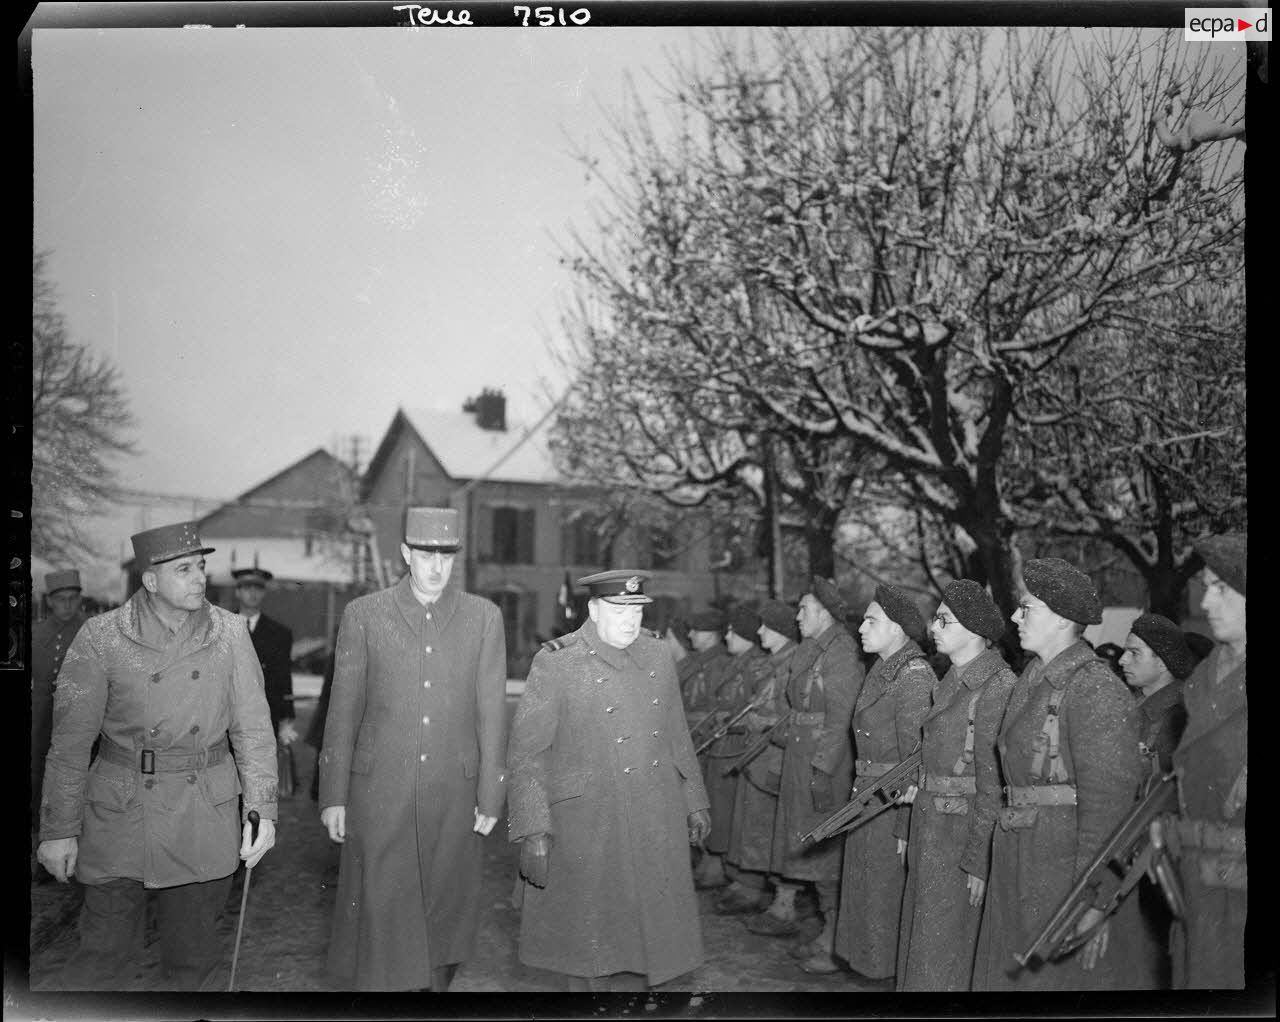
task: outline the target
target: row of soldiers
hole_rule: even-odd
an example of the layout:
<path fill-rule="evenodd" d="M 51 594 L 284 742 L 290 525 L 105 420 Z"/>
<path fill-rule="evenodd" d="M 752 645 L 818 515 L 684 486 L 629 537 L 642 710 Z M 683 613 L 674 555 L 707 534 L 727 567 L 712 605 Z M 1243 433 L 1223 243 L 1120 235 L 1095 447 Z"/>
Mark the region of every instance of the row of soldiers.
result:
<path fill-rule="evenodd" d="M 1134 620 L 1116 673 L 1082 637 L 1103 616 L 1091 578 L 1060 558 L 1029 560 L 1024 566 L 1025 594 L 1012 617 L 1027 666 L 1016 676 L 1000 653 L 1007 621 L 984 588 L 971 580 L 952 581 L 927 625 L 912 600 L 894 585 L 880 585 L 856 630 L 869 670 L 846 623 L 850 607 L 833 582 L 816 577 L 796 609 L 780 601 L 694 615 L 678 670 L 691 732 L 700 750 L 713 825 L 694 875 L 698 888 L 718 888 L 716 911 L 740 915 L 753 932 L 791 939 L 790 955 L 809 974 L 849 969 L 908 991 L 1242 987 L 1247 879 L 1244 832 L 1247 768 L 1245 658 L 1246 536 L 1209 537 L 1194 546 L 1203 563 L 1203 609 L 1216 644 L 1201 663 L 1174 622 L 1150 612 Z M 1140 803 L 1170 810 L 1140 819 L 1144 850 L 1170 854 L 1177 865 L 1158 875 L 1149 857 L 1119 880 L 1128 862 L 1102 863 Z M 1036 939 L 1073 897 L 1075 910 L 1056 956 Z M 852 828 L 821 841 L 821 824 L 863 794 Z M 823 929 L 805 928 L 796 900 L 803 890 L 815 895 Z M 883 792 L 875 784 L 905 763 L 908 781 Z M 927 634 L 946 665 L 939 678 L 925 652 Z M 1153 800 L 1157 784 L 1169 789 L 1169 805 Z"/>

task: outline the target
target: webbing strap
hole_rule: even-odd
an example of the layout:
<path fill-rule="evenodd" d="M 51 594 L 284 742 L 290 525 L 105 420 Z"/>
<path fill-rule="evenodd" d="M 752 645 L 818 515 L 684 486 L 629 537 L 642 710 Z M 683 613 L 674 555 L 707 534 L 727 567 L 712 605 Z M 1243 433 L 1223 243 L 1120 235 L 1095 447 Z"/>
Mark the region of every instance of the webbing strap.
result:
<path fill-rule="evenodd" d="M 964 774 L 968 766 L 974 762 L 976 709 L 981 693 L 981 689 L 973 693 L 968 706 L 968 721 L 966 735 L 963 750 L 952 769 L 953 774 L 958 776 Z"/>
<path fill-rule="evenodd" d="M 1065 694 L 1065 688 L 1056 688 L 1052 691 L 1048 704 L 1044 726 L 1034 743 L 1035 750 L 1031 770 L 1031 777 L 1039 777 L 1044 767 L 1046 752 L 1049 760 L 1048 783 L 1055 784 L 1065 782 L 1068 777 L 1060 755 L 1060 734 L 1059 709 Z"/>

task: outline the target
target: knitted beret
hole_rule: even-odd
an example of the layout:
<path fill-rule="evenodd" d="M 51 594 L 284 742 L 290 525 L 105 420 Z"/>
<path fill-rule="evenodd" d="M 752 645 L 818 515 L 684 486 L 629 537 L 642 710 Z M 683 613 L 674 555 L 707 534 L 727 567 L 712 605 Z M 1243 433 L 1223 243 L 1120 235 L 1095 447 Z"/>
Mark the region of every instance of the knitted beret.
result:
<path fill-rule="evenodd" d="M 919 643 L 925 635 L 924 621 L 916 605 L 898 588 L 889 584 L 879 584 L 875 591 L 875 600 L 881 607 L 889 618 L 901 626 L 908 637 Z"/>
<path fill-rule="evenodd" d="M 1242 532 L 1205 537 L 1193 543 L 1193 548 L 1212 571 L 1242 596 L 1246 596 L 1247 554 L 1247 533 Z"/>
<path fill-rule="evenodd" d="M 1183 631 L 1183 637 L 1194 659 L 1198 663 L 1207 657 L 1216 644 L 1212 638 L 1201 633 L 1192 631 Z"/>
<path fill-rule="evenodd" d="M 1059 557 L 1027 560 L 1023 567 L 1023 580 L 1028 592 L 1045 603 L 1053 612 L 1069 620 L 1083 624 L 1100 624 L 1102 620 L 1102 608 L 1092 580 L 1083 572 Z"/>
<path fill-rule="evenodd" d="M 761 617 L 753 610 L 743 604 L 734 608 L 728 616 L 728 628 L 741 638 L 754 642 L 761 622 Z"/>
<path fill-rule="evenodd" d="M 948 584 L 943 591 L 942 601 L 949 608 L 961 625 L 971 632 L 995 642 L 1003 637 L 1007 624 L 1006 619 L 983 586 L 975 581 L 967 579 L 957 579 Z"/>
<path fill-rule="evenodd" d="M 1150 647 L 1175 677 L 1181 680 L 1189 676 L 1198 660 L 1189 648 L 1182 632 L 1175 623 L 1164 616 L 1152 613 L 1146 613 L 1135 619 L 1131 626 L 1131 632 Z"/>
<path fill-rule="evenodd" d="M 690 615 L 688 619 L 688 626 L 690 630 L 703 631 L 721 631 L 725 625 L 725 620 L 722 612 L 713 608 L 701 611 Z"/>
<path fill-rule="evenodd" d="M 762 606 L 759 613 L 762 623 L 777 633 L 784 635 L 794 641 L 798 641 L 799 634 L 795 608 L 781 600 L 768 600 Z"/>
<path fill-rule="evenodd" d="M 837 622 L 843 622 L 847 614 L 847 605 L 842 595 L 833 581 L 814 575 L 810 592 L 830 613 Z"/>

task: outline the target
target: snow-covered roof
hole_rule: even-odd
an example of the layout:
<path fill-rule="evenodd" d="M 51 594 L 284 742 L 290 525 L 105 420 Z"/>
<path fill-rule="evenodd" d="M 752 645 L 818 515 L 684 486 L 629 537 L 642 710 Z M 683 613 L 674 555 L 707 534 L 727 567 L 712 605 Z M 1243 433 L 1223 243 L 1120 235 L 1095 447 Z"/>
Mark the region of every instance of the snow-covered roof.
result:
<path fill-rule="evenodd" d="M 258 566 L 272 573 L 276 582 L 328 582 L 346 584 L 352 581 L 350 545 L 315 543 L 311 555 L 306 554 L 305 539 L 288 537 L 235 537 L 201 536 L 206 543 L 216 549 L 206 556 L 206 570 L 211 585 L 229 585 L 233 583 L 231 570 L 254 566 L 256 555 Z"/>
<path fill-rule="evenodd" d="M 447 474 L 454 479 L 473 479 L 481 477 L 497 481 L 543 483 L 557 483 L 563 480 L 555 468 L 545 440 L 550 419 L 539 423 L 535 420 L 530 422 L 508 421 L 506 431 L 484 429 L 477 425 L 475 416 L 469 412 L 432 409 L 404 409 L 406 417 L 441 463 Z"/>

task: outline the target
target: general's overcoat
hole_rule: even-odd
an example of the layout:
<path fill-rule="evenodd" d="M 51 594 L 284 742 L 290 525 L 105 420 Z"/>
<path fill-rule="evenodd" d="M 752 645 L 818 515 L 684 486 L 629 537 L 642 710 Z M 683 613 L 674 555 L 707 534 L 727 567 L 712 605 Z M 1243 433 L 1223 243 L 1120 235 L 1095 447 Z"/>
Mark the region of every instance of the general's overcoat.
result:
<path fill-rule="evenodd" d="M 1056 990 L 1119 989 L 1127 985 L 1115 955 L 1107 954 L 1091 972 L 1082 969 L 1080 953 L 1044 966 L 1018 969 L 1013 954 L 1024 950 L 1134 802 L 1141 772 L 1132 713 L 1133 699 L 1126 686 L 1086 643 L 1078 640 L 1046 664 L 1035 656 L 1015 683 L 998 740 L 999 760 L 1004 784 L 1018 787 L 1047 785 L 1053 756 L 1037 752 L 1038 738 L 1045 730 L 1052 693 L 1062 691 L 1058 720 L 1061 784 L 1075 788 L 1076 804 L 1039 805 L 1032 814 L 1001 807 L 993 837 L 991 872 L 975 967 L 975 989 Z"/>
<path fill-rule="evenodd" d="M 256 809 L 264 820 L 277 818 L 276 755 L 260 673 L 243 618 L 205 602 L 174 633 L 156 616 L 146 589 L 140 589 L 121 607 L 89 619 L 77 633 L 63 662 L 54 699 L 53 737 L 46 767 L 40 840 L 78 836 L 77 880 L 90 885 L 121 878 L 140 881 L 150 889 L 221 879 L 238 868 L 242 821 L 236 798 L 243 791 L 243 814 Z M 163 766 L 186 754 L 194 759 L 190 768 L 178 772 Z M 154 773 L 141 773 L 151 756 L 163 763 Z M 90 749 L 100 734 L 102 748 L 90 767 Z M 228 736 L 235 757 L 215 751 L 225 747 Z M 131 767 L 118 761 L 122 758 L 137 759 Z"/>
<path fill-rule="evenodd" d="M 45 762 L 51 740 L 54 690 L 63 659 L 85 618 L 78 612 L 65 624 L 52 617 L 34 625 L 31 634 L 31 697 L 31 799 L 33 828 L 38 826 Z"/>
<path fill-rule="evenodd" d="M 864 671 L 853 639 L 842 624 L 833 624 L 816 637 L 804 638 L 789 664 L 786 694 L 790 717 L 774 734 L 774 740 L 783 750 L 782 776 L 771 858 L 776 872 L 789 879 L 814 881 L 835 886 L 839 880 L 843 842 L 835 838 L 816 844 L 802 842 L 802 837 L 834 811 L 814 809 L 812 783 L 814 768 L 830 775 L 837 807 L 848 799 L 854 769 L 849 724 L 864 681 Z"/>
<path fill-rule="evenodd" d="M 575 632 L 549 643 L 535 656 L 512 727 L 508 758 L 511 774 L 508 823 L 511 841 L 549 832 L 552 841 L 545 889 L 519 880 L 517 890 L 522 906 L 518 959 L 524 964 L 574 976 L 595 977 L 621 972 L 643 973 L 655 985 L 698 967 L 703 957 L 697 898 L 694 892 L 688 838 L 688 815 L 709 805 L 683 714 L 673 658 L 664 642 L 642 634 L 624 650 L 604 643 L 589 619 Z"/>
<path fill-rule="evenodd" d="M 1219 644 L 1195 670 L 1183 688 L 1189 722 L 1172 760 L 1178 776 L 1182 818 L 1178 826 L 1193 830 L 1178 840 L 1178 871 L 1186 901 L 1185 927 L 1174 928 L 1172 944 L 1173 979 L 1175 987 L 1233 989 L 1244 986 L 1244 935 L 1248 898 L 1245 838 L 1247 790 L 1248 722 L 1245 660 L 1228 667 L 1225 648 Z"/>
<path fill-rule="evenodd" d="M 985 885 L 989 872 L 991 839 L 1001 792 L 996 756 L 996 738 L 1016 677 L 994 647 L 961 667 L 952 666 L 935 688 L 932 706 L 923 724 L 922 779 L 912 807 L 906 885 L 903 903 L 897 979 L 898 990 L 960 992 L 970 988 L 983 905 L 969 905 L 968 876 L 978 877 Z"/>
<path fill-rule="evenodd" d="M 425 608 L 413 595 L 408 574 L 393 586 L 353 601 L 345 609 L 338 636 L 334 675 L 320 761 L 320 806 L 346 806 L 346 831 L 328 960 L 331 973 L 361 990 L 421 989 L 431 985 L 431 968 L 462 962 L 472 953 L 480 912 L 482 837 L 473 831 L 475 807 L 488 816 L 501 817 L 505 785 L 505 638 L 500 612 L 492 602 L 462 591 L 456 574 L 435 603 Z"/>
<path fill-rule="evenodd" d="M 270 712 L 273 729 L 278 730 L 281 720 L 294 718 L 291 661 L 293 639 L 291 629 L 265 614 L 260 614 L 251 632 L 251 637 L 263 674 L 265 692 Z"/>
<path fill-rule="evenodd" d="M 852 968 L 868 978 L 881 979 L 895 975 L 905 871 L 903 859 L 897 854 L 897 840 L 909 838 L 911 806 L 901 805 L 885 811 L 846 835 L 834 951 L 846 959 Z M 937 679 L 917 643 L 909 640 L 887 658 L 877 658 L 865 679 L 852 718 L 856 766 L 854 791 L 872 782 L 892 766 L 907 758 L 920 743 L 921 729 Z"/>
<path fill-rule="evenodd" d="M 737 788 L 737 775 L 726 776 L 722 770 L 728 759 L 746 749 L 746 725 L 740 722 L 732 727 L 730 732 L 712 744 L 701 758 L 710 806 L 712 829 L 705 843 L 707 852 L 724 855 L 728 850 L 733 827 Z M 758 647 L 753 647 L 740 654 L 731 654 L 720 683 L 713 695 L 716 710 L 724 714 L 734 715 L 748 701 L 767 675 L 768 655 Z"/>
<path fill-rule="evenodd" d="M 751 748 L 764 743 L 745 766 L 738 772 L 732 828 L 727 861 L 743 869 L 761 872 L 770 872 L 774 827 L 778 809 L 778 787 L 782 766 L 783 750 L 765 737 L 770 727 L 787 713 L 786 686 L 790 663 L 798 648 L 796 643 L 788 642 L 782 649 L 768 655 L 761 670 L 757 687 L 751 698 L 762 707 L 747 717 L 746 747 Z"/>

